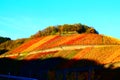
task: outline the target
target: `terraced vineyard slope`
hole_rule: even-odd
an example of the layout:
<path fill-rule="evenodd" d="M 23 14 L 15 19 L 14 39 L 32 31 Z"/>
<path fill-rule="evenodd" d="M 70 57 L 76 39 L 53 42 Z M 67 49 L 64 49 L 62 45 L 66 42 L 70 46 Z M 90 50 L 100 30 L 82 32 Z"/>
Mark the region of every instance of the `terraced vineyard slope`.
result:
<path fill-rule="evenodd" d="M 90 79 L 87 78 L 92 75 L 91 80 L 109 80 L 111 79 L 109 78 L 104 77 L 104 75 L 105 74 L 109 75 L 108 72 L 109 68 L 112 73 L 115 71 L 111 71 L 120 68 L 120 40 L 107 36 L 100 34 L 93 28 L 83 25 L 79 24 L 75 24 L 73 25 L 59 25 L 56 27 L 52 26 L 40 31 L 34 35 L 31 36 L 31 38 L 27 40 L 28 39 L 23 40 L 23 41 L 20 46 L 5 53 L 0 55 L 0 71 L 3 71 L 7 75 L 9 71 L 10 72 L 14 75 L 15 74 L 30 77 L 37 78 L 41 80 L 56 80 L 60 79 L 61 80 L 75 80 L 77 75 L 78 80 L 90 80 Z M 111 77 L 114 74 L 110 74 Z M 59 76 L 59 78 L 57 79 L 56 78 Z M 4 67 L 6 68 L 4 71 Z M 101 79 L 103 78 L 103 76 L 105 79 Z"/>
<path fill-rule="evenodd" d="M 103 64 L 112 63 L 112 62 L 116 62 L 120 61 L 117 57 L 119 57 L 120 55 L 120 45 L 119 47 L 120 41 L 114 38 L 112 38 L 107 36 L 96 34 L 73 34 L 71 35 L 63 35 L 65 36 L 55 35 L 47 36 L 33 39 L 23 44 L 17 48 L 5 54 L 1 55 L 1 57 L 7 57 L 15 59 L 24 60 L 41 59 L 51 58 L 56 57 L 61 57 L 71 59 L 88 59 L 97 61 Z M 117 59 L 116 61 L 116 57 Z"/>

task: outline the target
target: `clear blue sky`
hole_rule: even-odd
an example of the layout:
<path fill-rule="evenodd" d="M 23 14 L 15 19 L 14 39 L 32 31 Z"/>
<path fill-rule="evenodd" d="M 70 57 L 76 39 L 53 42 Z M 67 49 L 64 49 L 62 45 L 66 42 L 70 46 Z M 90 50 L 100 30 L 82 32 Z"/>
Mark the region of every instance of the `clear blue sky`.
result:
<path fill-rule="evenodd" d="M 13 39 L 22 38 L 28 37 L 35 33 L 39 30 L 41 30 L 48 26 L 62 24 L 70 24 L 79 23 L 86 24 L 86 25 L 94 27 L 100 34 L 103 34 L 115 37 L 120 39 L 120 1 L 118 0 L 0 0 L 0 36 L 2 36 L 9 37 Z"/>

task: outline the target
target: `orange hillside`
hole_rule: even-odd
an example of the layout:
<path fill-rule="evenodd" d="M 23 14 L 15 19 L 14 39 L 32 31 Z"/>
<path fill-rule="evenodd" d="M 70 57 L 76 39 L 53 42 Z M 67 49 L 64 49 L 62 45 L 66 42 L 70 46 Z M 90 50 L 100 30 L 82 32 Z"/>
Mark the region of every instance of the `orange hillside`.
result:
<path fill-rule="evenodd" d="M 34 39 L 22 45 L 10 52 L 8 53 L 16 53 L 27 52 L 46 49 L 56 47 L 64 46 L 77 45 L 109 45 L 120 44 L 120 41 L 113 38 L 101 35 L 95 34 L 75 34 L 71 35 L 67 35 L 63 36 L 55 35 L 47 36 L 39 38 Z"/>

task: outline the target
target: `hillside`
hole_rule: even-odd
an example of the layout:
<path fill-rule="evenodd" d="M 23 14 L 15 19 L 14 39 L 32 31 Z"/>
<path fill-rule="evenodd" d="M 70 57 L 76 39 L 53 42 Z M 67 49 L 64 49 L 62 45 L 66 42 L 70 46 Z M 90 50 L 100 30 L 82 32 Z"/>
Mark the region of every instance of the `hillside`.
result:
<path fill-rule="evenodd" d="M 79 24 L 78 23 L 76 28 L 75 29 L 76 24 L 72 25 L 60 25 L 56 27 L 49 27 L 33 35 L 29 38 L 28 39 L 24 39 L 12 40 L 6 41 L 0 44 L 0 48 L 7 51 L 5 51 L 0 54 L 0 67 L 1 74 L 8 74 L 10 71 L 13 75 L 17 75 L 30 77 L 30 75 L 33 77 L 44 80 L 47 78 L 51 78 L 46 80 L 57 80 L 55 75 L 57 75 L 60 77 L 59 80 L 64 80 L 64 74 L 68 80 L 75 80 L 74 75 L 79 72 L 78 71 L 79 69 L 80 71 L 78 75 L 79 75 L 79 80 L 84 80 L 85 77 L 89 75 L 89 70 L 91 66 L 95 69 L 90 70 L 92 71 L 91 76 L 96 79 L 97 78 L 95 76 L 99 77 L 97 79 L 99 80 L 110 80 L 109 76 L 107 78 L 103 75 L 109 75 L 113 76 L 114 71 L 116 75 L 116 71 L 120 66 L 120 40 L 116 39 L 112 37 L 106 36 L 98 33 L 94 28 Z M 84 67 L 84 71 L 82 73 L 81 71 Z M 107 74 L 109 70 L 110 74 Z M 72 26 L 71 29 L 68 27 Z M 39 71 L 43 71 L 44 72 L 39 72 Z M 73 69 L 77 69 L 77 71 L 75 70 Z M 61 73 L 59 73 L 60 69 Z M 104 77 L 105 79 L 101 79 Z M 88 72 L 85 71 L 87 70 Z M 41 77 L 39 76 L 42 75 Z M 43 77 L 46 76 L 48 77 Z"/>
<path fill-rule="evenodd" d="M 58 35 L 54 35 L 42 37 L 33 39 L 29 41 L 15 49 L 8 53 L 11 54 L 24 52 L 28 52 L 40 50 L 47 49 L 55 47 L 65 46 L 76 45 L 116 45 L 120 44 L 120 41 L 116 39 L 106 36 L 95 34 L 75 34 L 71 35 L 63 36 Z"/>
<path fill-rule="evenodd" d="M 98 34 L 98 32 L 92 27 L 86 26 L 88 25 L 83 25 L 79 23 L 77 24 L 67 24 L 54 26 L 50 26 L 46 28 L 41 31 L 41 30 L 37 32 L 37 33 L 33 35 L 29 38 L 18 39 L 16 40 L 11 40 L 10 38 L 4 37 L 0 37 L 0 54 L 3 54 L 16 48 L 22 44 L 32 39 L 34 39 L 46 36 L 53 35 L 67 35 L 76 34 L 87 33 L 91 33 Z"/>
<path fill-rule="evenodd" d="M 0 56 L 8 57 L 16 59 L 21 59 L 19 60 L 26 59 L 24 60 L 40 59 L 44 58 L 44 59 L 48 58 L 57 57 L 62 57 L 70 59 L 91 59 L 99 62 L 103 64 L 114 62 L 120 61 L 119 60 L 118 58 L 116 61 L 116 59 L 120 54 L 119 55 L 120 49 L 120 45 L 119 47 L 120 41 L 114 38 L 112 38 L 107 36 L 96 34 L 89 34 L 83 33 L 85 34 L 78 34 L 66 35 L 62 36 L 58 35 L 45 36 L 43 37 L 32 39 L 13 50 L 8 52 L 5 54 L 4 54 Z M 108 58 L 109 57 L 111 58 Z"/>
<path fill-rule="evenodd" d="M 6 37 L 1 37 L 0 35 L 0 44 L 7 41 L 12 40 L 10 38 Z"/>
<path fill-rule="evenodd" d="M 92 53 L 93 54 L 89 57 L 95 56 L 95 55 L 100 53 L 102 56 L 103 52 L 106 56 L 107 51 L 109 52 L 109 50 L 106 50 L 108 48 L 114 47 L 111 49 L 115 49 L 113 51 L 113 53 L 119 51 L 119 48 L 120 40 L 107 36 L 99 34 L 98 33 L 93 27 L 88 27 L 90 26 L 83 25 L 79 23 L 80 24 L 67 24 L 55 26 L 50 26 L 46 28 L 41 31 L 40 31 L 33 35 L 28 39 L 22 39 L 14 40 L 7 41 L 3 43 L 0 45 L 3 50 L 7 50 L 9 51 L 1 55 L 1 57 L 8 57 L 16 59 L 21 59 L 19 60 L 26 59 L 41 59 L 40 55 L 42 54 L 46 54 L 46 50 L 47 52 L 47 54 L 52 56 L 55 57 L 50 53 L 55 53 L 59 55 L 57 57 L 63 53 L 65 54 L 64 51 L 68 51 L 67 52 L 69 55 L 74 55 L 72 54 L 71 54 L 71 50 L 78 50 L 78 52 L 74 53 L 75 54 L 82 52 Z M 90 48 L 90 50 L 88 52 L 86 49 L 86 48 Z M 31 58 L 30 56 L 37 56 Z M 108 62 L 102 62 L 105 63 L 110 63 Z M 107 54 L 109 55 L 111 53 Z M 43 56 L 44 58 L 46 57 L 44 56 Z M 102 48 L 103 50 L 100 49 Z M 77 54 L 80 55 L 82 54 Z M 95 51 L 96 53 L 94 53 Z M 100 60 L 99 62 L 101 62 Z M 63 48 L 65 49 L 62 49 Z M 42 52 L 44 53 L 41 53 Z"/>
<path fill-rule="evenodd" d="M 1 37 L 0 35 L 0 54 L 4 53 L 8 51 L 5 47 L 4 49 L 2 45 L 1 47 L 2 44 L 6 42 L 12 40 L 10 38 L 6 37 Z"/>
<path fill-rule="evenodd" d="M 12 40 L 8 40 L 1 43 L 0 46 L 0 54 L 4 54 L 4 53 L 12 50 L 24 43 L 30 40 L 31 39 L 24 38 L 22 39 Z"/>

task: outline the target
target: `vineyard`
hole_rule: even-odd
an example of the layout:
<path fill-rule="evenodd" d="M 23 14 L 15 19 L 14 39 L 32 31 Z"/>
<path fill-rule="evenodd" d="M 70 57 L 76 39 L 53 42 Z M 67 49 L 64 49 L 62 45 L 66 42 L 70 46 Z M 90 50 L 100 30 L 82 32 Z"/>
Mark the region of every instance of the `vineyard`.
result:
<path fill-rule="evenodd" d="M 0 58 L 6 58 L 14 60 L 16 60 L 12 63 L 6 60 L 6 64 L 8 62 L 9 64 L 4 65 L 8 67 L 10 66 L 10 70 L 13 70 L 13 74 L 21 74 L 22 72 L 22 76 L 27 75 L 27 77 L 31 77 L 31 76 L 39 79 L 58 80 L 76 80 L 88 80 L 88 78 L 92 80 L 94 80 L 93 78 L 97 79 L 96 77 L 97 75 L 98 79 L 99 80 L 99 75 L 100 77 L 99 71 L 102 71 L 97 68 L 99 68 L 98 64 L 100 65 L 100 69 L 102 64 L 108 67 L 112 67 L 108 64 L 112 64 L 116 63 L 118 66 L 119 68 L 120 56 L 120 41 L 114 38 L 109 37 L 107 36 L 96 34 L 84 34 L 86 33 L 83 34 L 61 35 L 57 35 L 43 36 L 38 38 L 34 38 L 23 44 L 15 49 L 4 54 L 0 55 Z M 89 65 L 96 66 L 98 67 L 92 67 L 95 69 L 91 69 L 91 66 Z M 15 68 L 11 66 L 15 66 L 17 68 Z M 20 73 L 18 73 L 19 71 L 20 69 Z M 101 67 L 103 68 L 105 68 L 105 67 Z M 110 79 L 105 79 L 108 80 Z"/>
<path fill-rule="evenodd" d="M 62 49 L 60 50 L 54 50 L 53 48 L 53 51 L 46 51 L 42 50 L 41 53 L 39 50 L 38 52 L 36 51 L 28 53 L 20 53 L 22 54 L 17 53 L 13 55 L 8 56 L 10 55 L 5 56 L 13 59 L 26 60 L 44 59 L 46 59 L 59 57 L 67 59 L 71 59 L 78 60 L 83 59 L 94 60 L 102 64 L 112 63 L 120 61 L 119 56 L 120 58 L 120 46 L 118 45 L 108 45 L 104 46 L 87 46 L 83 48 L 75 49 L 72 48 L 73 47 L 75 46 L 72 46 L 71 49 L 71 51 L 69 47 L 69 51 L 67 48 L 68 47 L 63 47 L 63 51 Z M 67 65 L 67 67 L 69 63 L 70 65 L 70 61 L 68 64 L 66 62 Z"/>
<path fill-rule="evenodd" d="M 105 46 L 99 47 L 95 46 L 89 47 L 79 49 L 69 50 L 64 50 L 64 49 L 59 51 L 55 51 L 41 52 L 36 53 L 32 52 L 28 53 L 23 53 L 13 56 L 6 56 L 13 59 L 15 59 L 28 61 L 35 60 L 41 60 L 37 63 L 35 62 L 31 63 L 33 67 L 34 66 L 36 67 L 34 68 L 27 68 L 30 67 L 29 64 L 24 72 L 24 73 L 26 72 L 27 73 L 28 72 L 31 77 L 40 79 L 57 80 L 61 79 L 61 80 L 65 79 L 66 80 L 76 80 L 77 77 L 77 80 L 84 80 L 84 79 L 88 80 L 89 77 L 92 80 L 96 79 L 96 75 L 98 79 L 99 80 L 99 77 L 104 76 L 103 74 L 101 75 L 99 74 L 99 70 L 101 74 L 104 71 L 102 70 L 101 72 L 101 67 L 98 66 L 92 68 L 95 68 L 93 69 L 89 68 L 91 67 L 84 67 L 85 65 L 94 64 L 90 62 L 89 61 L 95 61 L 98 63 L 103 65 L 115 63 L 120 62 L 120 46 L 118 45 L 109 45 Z M 42 72 L 34 73 L 35 72 L 30 73 L 33 69 L 36 70 L 37 70 Z M 38 74 L 39 77 L 35 76 L 32 75 Z M 59 58 L 65 59 L 63 60 L 59 60 Z M 54 70 L 49 70 L 50 67 L 50 69 L 52 68 Z M 88 61 L 88 62 L 84 60 L 90 60 Z M 109 75 L 113 76 L 112 75 L 112 74 L 108 74 Z M 104 74 L 107 74 L 107 72 L 106 70 L 106 73 Z M 24 63 L 23 66 L 25 66 Z M 107 79 L 111 80 L 108 78 L 107 78 Z M 38 67 L 37 69 L 35 68 Z M 43 70 L 46 69 L 48 70 Z M 91 69 L 91 73 L 90 71 Z M 113 67 L 114 69 L 114 66 Z M 56 70 L 57 69 L 59 70 Z M 27 70 L 29 71 L 26 71 Z"/>
<path fill-rule="evenodd" d="M 10 54 L 18 53 L 29 52 L 34 51 L 47 49 L 55 47 L 63 46 L 78 45 L 113 45 L 120 44 L 120 41 L 116 39 L 106 36 L 95 34 L 72 34 L 74 35 L 62 36 L 58 35 L 48 36 L 37 38 L 31 40 L 23 44 L 17 48 L 7 53 Z"/>
<path fill-rule="evenodd" d="M 84 59 L 88 59 L 98 61 L 100 63 L 104 64 L 108 63 L 115 62 L 119 61 L 120 53 L 120 45 L 119 47 L 120 41 L 114 38 L 109 37 L 107 36 L 95 34 L 73 34 L 71 35 L 66 35 L 62 36 L 58 35 L 45 36 L 43 37 L 33 39 L 23 44 L 17 48 L 5 54 L 1 55 L 1 56 L 5 57 L 5 56 L 13 59 L 26 60 L 40 59 L 44 59 L 56 57 L 60 57 L 70 59 L 77 59 L 75 60 Z M 48 48 L 48 51 L 44 51 L 47 50 Z M 77 45 L 79 46 L 76 46 Z M 67 47 L 64 47 L 65 46 Z"/>

